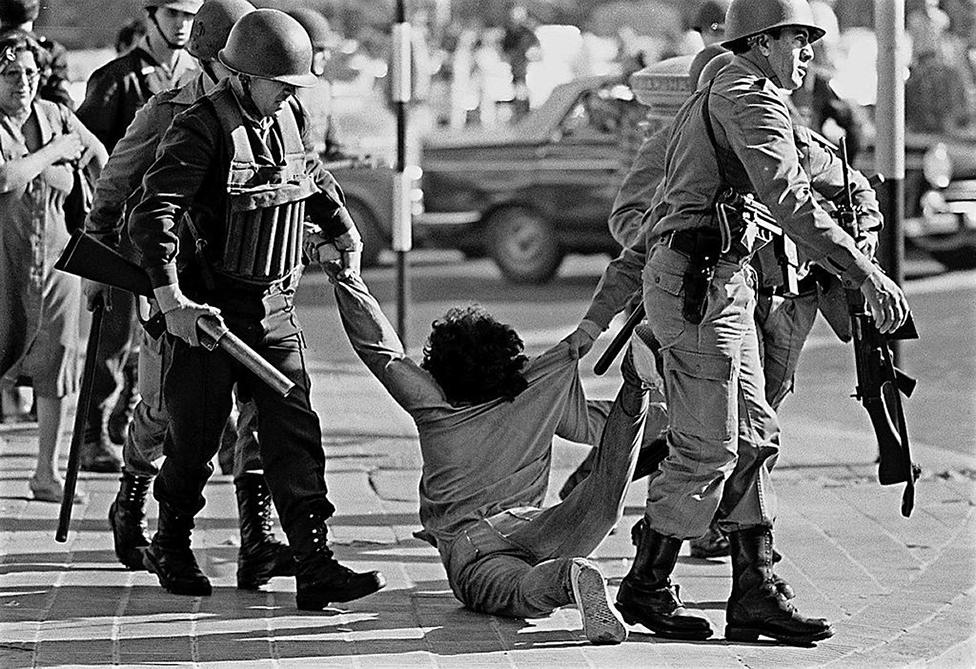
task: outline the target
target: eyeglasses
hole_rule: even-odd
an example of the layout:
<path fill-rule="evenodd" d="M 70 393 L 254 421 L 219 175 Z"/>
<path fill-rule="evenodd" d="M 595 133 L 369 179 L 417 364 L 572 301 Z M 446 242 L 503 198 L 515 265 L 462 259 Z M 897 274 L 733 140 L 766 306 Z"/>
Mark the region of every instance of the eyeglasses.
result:
<path fill-rule="evenodd" d="M 7 84 L 15 84 L 20 82 L 25 76 L 29 83 L 34 83 L 40 78 L 40 72 L 35 69 L 7 69 L 0 75 Z"/>

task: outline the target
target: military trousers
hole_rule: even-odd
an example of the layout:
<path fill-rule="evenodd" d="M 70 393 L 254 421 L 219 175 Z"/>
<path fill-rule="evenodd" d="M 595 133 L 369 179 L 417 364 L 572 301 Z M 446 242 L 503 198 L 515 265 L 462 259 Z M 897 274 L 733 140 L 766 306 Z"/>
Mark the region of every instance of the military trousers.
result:
<path fill-rule="evenodd" d="M 744 259 L 739 262 L 718 261 L 708 289 L 705 313 L 699 325 L 683 318 L 683 276 L 689 262 L 686 255 L 660 244 L 652 248 L 643 274 L 645 309 L 654 334 L 660 343 L 670 424 L 667 433 L 669 454 L 649 480 L 646 516 L 652 529 L 666 536 L 692 540 L 704 534 L 718 509 L 722 530 L 733 531 L 755 526 L 771 526 L 775 517 L 775 499 L 769 475 L 778 455 L 780 432 L 776 416 L 766 399 L 755 318 L 756 298 L 756 273 Z"/>
<path fill-rule="evenodd" d="M 449 545 L 439 547 L 451 587 L 457 598 L 471 610 L 510 617 L 540 617 L 574 601 L 570 577 L 572 558 L 588 556 L 603 540 L 621 517 L 627 492 L 635 467 L 647 405 L 646 392 L 638 386 L 624 383 L 608 415 L 605 410 L 599 414 L 605 421 L 592 472 L 560 503 L 544 509 L 533 507 L 508 509 L 470 525 Z M 629 415 L 625 407 L 641 407 L 635 415 Z"/>
<path fill-rule="evenodd" d="M 305 521 L 311 515 L 324 519 L 334 514 L 324 479 L 325 463 L 319 420 L 310 403 L 310 381 L 305 362 L 304 340 L 298 323 L 290 307 L 258 317 L 239 319 L 225 309 L 223 315 L 229 328 L 296 385 L 288 397 L 282 397 L 221 350 L 209 351 L 201 347 L 192 347 L 168 334 L 171 353 L 165 374 L 163 396 L 170 423 L 164 442 L 165 459 L 155 482 L 154 495 L 159 502 L 170 505 L 183 515 L 194 516 L 204 505 L 203 488 L 213 469 L 211 461 L 219 448 L 221 433 L 230 412 L 234 385 L 252 398 L 257 408 L 259 449 L 265 476 L 284 531 L 298 554 L 312 550 Z"/>
<path fill-rule="evenodd" d="M 793 391 L 795 374 L 803 347 L 816 320 L 819 299 L 817 291 L 813 290 L 794 297 L 785 297 L 774 294 L 760 294 L 757 301 L 756 321 L 759 332 L 760 353 L 763 366 L 766 398 L 773 409 L 777 410 L 787 395 Z"/>
<path fill-rule="evenodd" d="M 140 347 L 138 385 L 141 398 L 133 412 L 133 418 L 128 429 L 122 451 L 125 470 L 134 475 L 154 477 L 159 473 L 157 462 L 163 455 L 165 438 L 169 417 L 163 402 L 162 392 L 163 374 L 169 358 L 165 335 L 155 339 L 142 330 Z M 257 424 L 257 414 L 253 402 L 239 403 L 240 411 L 234 448 L 234 479 L 239 479 L 244 473 L 262 470 L 262 465 L 256 436 Z"/>

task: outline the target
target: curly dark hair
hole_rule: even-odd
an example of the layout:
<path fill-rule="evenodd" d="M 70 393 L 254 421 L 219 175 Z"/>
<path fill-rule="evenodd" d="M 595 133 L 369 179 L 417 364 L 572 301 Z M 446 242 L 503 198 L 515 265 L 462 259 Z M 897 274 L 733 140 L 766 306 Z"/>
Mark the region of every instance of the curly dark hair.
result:
<path fill-rule="evenodd" d="M 476 404 L 501 399 L 511 401 L 528 386 L 521 372 L 528 359 L 523 353 L 523 341 L 512 327 L 498 322 L 480 305 L 451 308 L 444 317 L 432 323 L 432 330 L 425 346 L 422 367 L 431 373 L 445 393 L 448 401 L 453 405 Z"/>

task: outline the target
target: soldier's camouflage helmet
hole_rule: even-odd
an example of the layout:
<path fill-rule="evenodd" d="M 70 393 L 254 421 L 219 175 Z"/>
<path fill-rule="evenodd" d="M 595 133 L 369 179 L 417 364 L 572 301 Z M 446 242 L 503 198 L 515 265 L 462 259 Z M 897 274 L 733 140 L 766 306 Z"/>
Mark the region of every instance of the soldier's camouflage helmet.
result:
<path fill-rule="evenodd" d="M 196 14 L 201 8 L 203 4 L 203 0 L 143 0 L 143 7 L 148 10 L 163 7 L 192 14 Z"/>
<path fill-rule="evenodd" d="M 725 40 L 721 44 L 730 49 L 733 44 L 752 36 L 774 29 L 789 26 L 797 26 L 809 30 L 809 41 L 813 43 L 825 34 L 824 29 L 816 24 L 813 12 L 807 0 L 732 0 L 727 13 L 725 23 Z"/>
<path fill-rule="evenodd" d="M 206 0 L 200 10 L 195 16 L 186 49 L 189 54 L 203 61 L 208 61 L 216 58 L 218 51 L 226 45 L 230 33 L 233 26 L 240 18 L 256 9 L 248 0 Z"/>
<path fill-rule="evenodd" d="M 218 52 L 219 61 L 234 72 L 260 78 L 268 79 L 299 87 L 314 86 L 318 80 L 311 71 L 313 48 L 308 34 L 299 22 L 285 13 L 274 9 L 258 9 L 242 17 L 232 28 L 225 47 Z"/>

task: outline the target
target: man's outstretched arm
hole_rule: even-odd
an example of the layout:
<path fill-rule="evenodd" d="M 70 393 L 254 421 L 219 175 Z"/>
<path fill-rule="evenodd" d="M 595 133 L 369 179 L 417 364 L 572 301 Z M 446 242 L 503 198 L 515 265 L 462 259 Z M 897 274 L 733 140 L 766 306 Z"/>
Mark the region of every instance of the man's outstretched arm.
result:
<path fill-rule="evenodd" d="M 393 327 L 381 310 L 379 305 L 358 274 L 347 274 L 339 278 L 339 266 L 333 262 L 322 263 L 334 285 L 337 304 L 342 322 L 350 342 L 357 354 L 398 403 L 409 412 L 434 403 L 443 403 L 444 399 L 440 389 L 427 373 L 405 354 L 402 345 Z"/>

